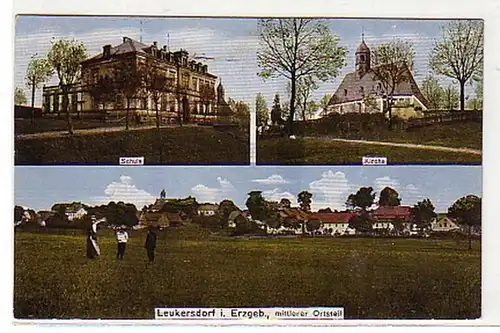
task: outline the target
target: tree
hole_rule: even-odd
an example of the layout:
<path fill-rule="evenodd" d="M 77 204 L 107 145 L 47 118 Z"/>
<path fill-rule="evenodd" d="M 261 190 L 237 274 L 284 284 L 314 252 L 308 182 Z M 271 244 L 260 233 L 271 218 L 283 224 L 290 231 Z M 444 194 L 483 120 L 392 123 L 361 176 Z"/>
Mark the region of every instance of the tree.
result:
<path fill-rule="evenodd" d="M 269 110 L 268 110 L 266 101 L 264 96 L 261 92 L 256 95 L 256 123 L 257 127 L 263 127 L 267 125 L 269 118 Z"/>
<path fill-rule="evenodd" d="M 327 114 L 327 110 L 329 103 L 331 99 L 331 95 L 329 94 L 325 94 L 321 99 L 319 103 L 319 107 L 321 108 L 322 112 L 322 116 L 326 116 Z"/>
<path fill-rule="evenodd" d="M 321 226 L 321 221 L 317 219 L 312 219 L 308 221 L 307 222 L 306 227 L 308 232 L 310 232 L 314 237 L 315 231 L 317 231 Z"/>
<path fill-rule="evenodd" d="M 142 81 L 144 83 L 144 73 L 137 65 L 135 59 L 125 59 L 114 64 L 114 80 L 117 92 L 122 93 L 126 100 L 126 115 L 125 119 L 126 123 L 126 130 L 129 130 L 130 112 L 130 104 L 131 100 L 141 96 Z"/>
<path fill-rule="evenodd" d="M 219 219 L 220 223 L 220 226 L 223 228 L 228 226 L 228 219 L 230 214 L 235 211 L 239 211 L 239 208 L 235 205 L 233 201 L 228 199 L 224 199 L 226 200 L 222 200 L 219 204 L 219 207 L 217 211 L 217 215 Z"/>
<path fill-rule="evenodd" d="M 378 104 L 376 95 L 373 93 L 368 93 L 370 94 L 366 94 L 363 98 L 363 103 L 365 107 L 365 111 L 368 112 L 374 112 L 379 111 L 379 104 Z"/>
<path fill-rule="evenodd" d="M 359 233 L 365 234 L 367 233 L 371 233 L 373 230 L 373 221 L 369 214 L 366 212 L 362 212 L 361 214 L 357 214 L 350 218 L 349 221 L 349 228 L 354 229 Z"/>
<path fill-rule="evenodd" d="M 459 94 L 458 90 L 454 86 L 450 84 L 448 87 L 443 90 L 441 105 L 442 108 L 446 110 L 453 110 L 457 108 L 459 104 Z"/>
<path fill-rule="evenodd" d="M 324 21 L 317 19 L 293 18 L 289 19 L 261 19 L 258 23 L 258 30 L 260 38 L 260 48 L 257 53 L 258 64 L 261 69 L 260 76 L 265 79 L 279 77 L 283 77 L 289 80 L 291 88 L 290 105 L 290 114 L 288 118 L 288 127 L 289 135 L 293 134 L 293 125 L 295 109 L 297 81 L 306 76 L 310 77 L 315 81 L 324 82 L 338 75 L 340 69 L 345 65 L 346 49 L 337 45 L 340 38 L 330 32 L 328 25 Z"/>
<path fill-rule="evenodd" d="M 282 198 L 280 201 L 279 205 L 283 208 L 290 208 L 291 206 L 291 202 L 290 200 L 286 198 Z"/>
<path fill-rule="evenodd" d="M 265 216 L 264 221 L 268 227 L 270 227 L 274 229 L 277 229 L 283 225 L 283 220 L 279 212 L 279 206 L 278 202 L 270 201 L 266 201 L 265 204 Z"/>
<path fill-rule="evenodd" d="M 365 211 L 374 204 L 375 200 L 375 194 L 372 187 L 362 187 L 354 194 L 350 194 L 346 202 L 346 206 L 352 209 L 358 207 Z"/>
<path fill-rule="evenodd" d="M 372 64 L 371 68 L 375 78 L 380 82 L 387 98 L 387 109 L 389 121 L 389 129 L 392 129 L 392 118 L 393 94 L 398 85 L 411 80 L 411 72 L 413 65 L 414 51 L 411 43 L 400 40 L 395 40 L 388 43 L 382 44 L 375 49 L 372 55 Z"/>
<path fill-rule="evenodd" d="M 262 196 L 262 192 L 260 191 L 252 191 L 248 193 L 248 197 L 245 204 L 248 209 L 252 219 L 257 220 L 263 221 L 265 218 L 265 206 L 266 202 L 264 198 Z"/>
<path fill-rule="evenodd" d="M 470 251 L 472 247 L 472 228 L 481 226 L 481 200 L 478 196 L 472 195 L 468 195 L 456 200 L 448 210 L 448 216 L 457 219 L 459 223 L 468 226 L 469 243 L 468 248 Z"/>
<path fill-rule="evenodd" d="M 429 228 L 431 223 L 433 219 L 438 215 L 434 212 L 435 208 L 429 198 L 424 200 L 420 201 L 410 209 L 410 213 L 413 221 L 421 231 Z"/>
<path fill-rule="evenodd" d="M 399 195 L 397 191 L 392 188 L 388 187 L 386 187 L 380 192 L 379 205 L 380 206 L 399 206 L 401 203 L 401 198 L 399 198 Z"/>
<path fill-rule="evenodd" d="M 453 79 L 458 80 L 460 87 L 460 110 L 464 111 L 465 101 L 465 84 L 477 73 L 482 70 L 483 64 L 483 22 L 479 20 L 455 20 L 450 22 L 441 29 L 443 33 L 441 39 L 435 41 L 435 45 L 430 54 L 429 61 L 429 65 L 432 71 L 439 75 L 443 75 Z"/>
<path fill-rule="evenodd" d="M 15 105 L 24 105 L 28 102 L 27 101 L 26 95 L 23 89 L 19 87 L 17 87 L 15 88 L 14 99 Z"/>
<path fill-rule="evenodd" d="M 280 97 L 278 93 L 276 93 L 274 97 L 273 104 L 271 112 L 271 120 L 273 125 L 279 125 L 283 123 L 281 106 L 280 101 Z"/>
<path fill-rule="evenodd" d="M 429 75 L 425 77 L 422 83 L 422 87 L 421 91 L 424 96 L 428 102 L 429 109 L 439 109 L 442 104 L 443 93 L 444 93 L 443 89 L 440 85 L 437 79 L 433 75 Z"/>
<path fill-rule="evenodd" d="M 474 87 L 475 93 L 475 97 L 467 101 L 467 108 L 470 109 L 474 110 L 478 110 L 483 108 L 483 75 L 482 68 L 477 74 L 472 77 L 471 83 Z"/>
<path fill-rule="evenodd" d="M 73 84 L 75 84 L 80 75 L 81 65 L 79 64 L 87 58 L 86 49 L 83 43 L 72 40 L 61 39 L 57 40 L 52 40 L 52 44 L 47 56 L 48 61 L 57 74 L 59 81 L 59 85 L 62 91 L 63 99 L 63 112 L 66 112 L 69 134 L 73 134 L 73 128 L 69 106 L 69 90 Z"/>
<path fill-rule="evenodd" d="M 229 101 L 230 106 L 233 111 L 234 109 L 234 121 L 240 125 L 243 129 L 249 129 L 250 121 L 250 108 L 248 104 L 242 101 L 236 101 L 230 98 Z"/>
<path fill-rule="evenodd" d="M 301 119 L 304 121 L 310 118 L 311 113 L 317 110 L 316 104 L 312 101 L 310 101 L 311 94 L 319 87 L 311 76 L 305 76 L 297 80 L 296 91 L 297 109 L 300 113 Z M 291 95 L 291 87 L 289 84 L 289 90 Z M 314 103 L 311 107 L 310 102 Z"/>
<path fill-rule="evenodd" d="M 111 102 L 115 100 L 116 94 L 116 89 L 115 84 L 112 78 L 108 75 L 102 76 L 97 79 L 97 81 L 92 82 L 89 87 L 89 92 L 93 99 L 97 105 L 102 104 L 104 110 L 105 110 L 105 106 L 107 102 Z"/>
<path fill-rule="evenodd" d="M 308 212 L 311 210 L 312 196 L 313 196 L 310 192 L 306 191 L 302 191 L 298 194 L 297 198 L 299 198 L 297 200 L 299 204 L 301 209 L 306 212 Z"/>
<path fill-rule="evenodd" d="M 26 82 L 26 86 L 31 89 L 31 104 L 32 110 L 34 107 L 35 95 L 36 89 L 39 89 L 41 84 L 47 81 L 52 77 L 53 73 L 53 69 L 50 63 L 45 59 L 36 59 L 33 55 L 27 67 L 27 69 L 25 78 Z M 34 110 L 33 112 L 32 122 L 34 122 Z"/>

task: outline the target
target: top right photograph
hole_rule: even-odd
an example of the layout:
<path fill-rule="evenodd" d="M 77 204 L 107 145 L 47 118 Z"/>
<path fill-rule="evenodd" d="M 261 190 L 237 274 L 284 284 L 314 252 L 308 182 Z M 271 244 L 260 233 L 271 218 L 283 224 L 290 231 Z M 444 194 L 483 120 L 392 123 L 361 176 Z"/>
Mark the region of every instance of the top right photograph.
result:
<path fill-rule="evenodd" d="M 326 19 L 284 18 L 280 19 L 259 19 L 258 24 L 258 39 L 257 64 L 266 92 L 257 94 L 255 102 L 257 135 L 257 165 L 379 165 L 422 164 L 482 164 L 483 60 L 484 27 L 483 20 L 361 19 Z"/>

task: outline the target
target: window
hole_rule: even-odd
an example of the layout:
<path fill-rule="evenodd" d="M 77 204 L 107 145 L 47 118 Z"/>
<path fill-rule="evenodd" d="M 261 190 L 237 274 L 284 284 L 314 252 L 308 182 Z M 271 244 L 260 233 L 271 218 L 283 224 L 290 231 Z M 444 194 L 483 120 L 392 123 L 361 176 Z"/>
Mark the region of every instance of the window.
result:
<path fill-rule="evenodd" d="M 365 60 L 365 55 L 360 55 L 360 59 L 363 63 Z"/>
<path fill-rule="evenodd" d="M 360 93 L 363 94 L 364 94 L 364 87 L 361 86 L 360 89 Z"/>
<path fill-rule="evenodd" d="M 344 96 L 347 96 L 347 89 L 344 89 Z"/>

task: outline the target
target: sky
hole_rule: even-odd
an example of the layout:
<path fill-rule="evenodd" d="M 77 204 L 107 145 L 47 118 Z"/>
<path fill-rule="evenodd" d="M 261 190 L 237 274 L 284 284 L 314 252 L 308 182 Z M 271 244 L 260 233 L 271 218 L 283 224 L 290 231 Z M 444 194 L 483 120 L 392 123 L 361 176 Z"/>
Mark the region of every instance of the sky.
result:
<path fill-rule="evenodd" d="M 219 167 L 106 167 L 15 167 L 15 204 L 38 210 L 49 209 L 55 203 L 80 201 L 90 205 L 106 204 L 110 201 L 122 201 L 134 203 L 139 209 L 154 202 L 164 188 L 169 198 L 177 198 L 195 196 L 199 202 L 219 202 L 225 199 L 232 199 L 240 208 L 244 209 L 247 193 L 253 190 L 260 190 L 266 199 L 271 200 L 290 199 L 295 205 L 297 193 L 305 189 L 312 193 L 312 210 L 328 207 L 339 210 L 345 209 L 344 204 L 349 194 L 356 192 L 362 186 L 372 186 L 378 194 L 386 185 L 398 191 L 404 205 L 413 205 L 420 200 L 428 197 L 433 203 L 437 212 L 446 212 L 456 199 L 469 194 L 481 196 L 481 166 L 427 166 L 341 167 Z"/>
<path fill-rule="evenodd" d="M 279 79 L 264 81 L 256 75 L 259 70 L 256 56 L 259 46 L 256 28 L 257 19 L 207 18 L 93 17 L 35 16 L 17 16 L 15 30 L 15 86 L 24 87 L 29 100 L 31 95 L 25 84 L 24 78 L 27 66 L 32 56 L 43 57 L 48 53 L 51 38 L 72 38 L 85 43 L 89 57 L 100 53 L 104 44 L 118 45 L 124 35 L 151 44 L 155 40 L 160 45 L 168 44 L 171 52 L 184 47 L 188 52 L 215 58 L 206 62 L 210 71 L 221 79 L 226 91 L 226 96 L 247 102 L 253 111 L 256 93 L 263 93 L 270 109 L 274 93 L 279 92 L 281 96 L 285 96 L 286 81 Z M 441 27 L 447 23 L 441 20 L 399 20 L 377 19 L 329 19 L 327 22 L 332 32 L 340 38 L 339 45 L 346 47 L 348 51 L 346 60 L 347 64 L 337 77 L 322 84 L 312 97 L 318 102 L 324 94 L 333 94 L 340 83 L 345 74 L 354 70 L 354 53 L 361 40 L 361 33 L 364 32 L 367 45 L 373 49 L 377 45 L 397 38 L 409 41 L 414 45 L 415 61 L 414 76 L 419 85 L 428 73 L 428 55 L 434 44 L 434 39 L 441 37 Z M 41 105 L 41 90 L 36 94 L 35 105 Z M 443 86 L 452 83 L 451 79 L 439 77 Z M 473 87 L 467 86 L 467 95 L 474 96 Z M 56 84 L 58 80 L 54 76 L 49 84 Z"/>

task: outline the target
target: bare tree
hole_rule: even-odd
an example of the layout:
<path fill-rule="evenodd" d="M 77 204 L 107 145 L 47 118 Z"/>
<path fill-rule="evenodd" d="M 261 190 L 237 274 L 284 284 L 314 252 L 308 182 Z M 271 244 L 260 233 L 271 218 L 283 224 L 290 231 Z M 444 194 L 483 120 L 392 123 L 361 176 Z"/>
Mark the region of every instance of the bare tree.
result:
<path fill-rule="evenodd" d="M 464 111 L 465 101 L 465 84 L 476 74 L 482 71 L 483 63 L 483 22 L 479 20 L 455 20 L 447 24 L 443 29 L 442 39 L 435 41 L 435 45 L 430 54 L 429 63 L 430 67 L 436 74 L 446 76 L 458 80 L 460 87 L 460 110 Z"/>
<path fill-rule="evenodd" d="M 395 90 L 399 84 L 406 82 L 411 79 L 411 71 L 413 67 L 413 63 L 414 53 L 412 45 L 408 42 L 400 40 L 395 40 L 388 43 L 380 45 L 376 48 L 372 55 L 372 70 L 375 77 L 381 84 L 385 92 L 387 99 L 387 110 L 389 118 L 389 129 L 392 129 L 392 117 L 393 95 Z"/>
<path fill-rule="evenodd" d="M 293 134 L 293 125 L 295 109 L 297 80 L 307 76 L 323 82 L 338 75 L 340 69 L 345 65 L 346 49 L 338 45 L 339 38 L 330 32 L 329 28 L 324 21 L 317 19 L 291 18 L 293 19 L 261 19 L 258 23 L 258 29 L 260 37 L 260 48 L 257 54 L 258 64 L 261 69 L 260 76 L 265 79 L 279 77 L 284 77 L 290 81 L 291 94 L 290 99 L 290 114 L 288 118 L 288 128 L 289 134 Z"/>
<path fill-rule="evenodd" d="M 443 89 L 440 85 L 437 79 L 433 75 L 429 75 L 422 81 L 422 90 L 421 88 L 422 93 L 425 97 L 428 102 L 431 109 L 439 109 L 443 96 Z"/>

